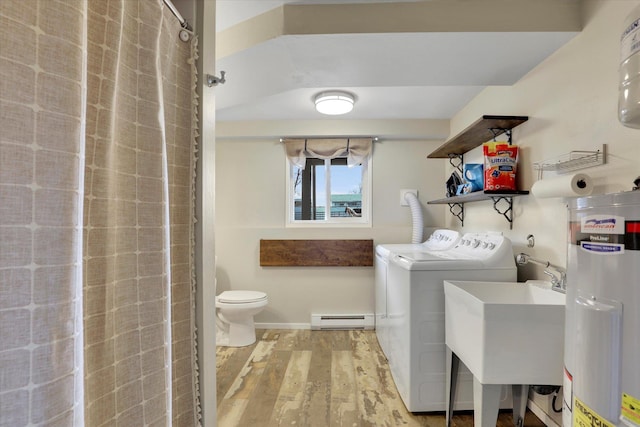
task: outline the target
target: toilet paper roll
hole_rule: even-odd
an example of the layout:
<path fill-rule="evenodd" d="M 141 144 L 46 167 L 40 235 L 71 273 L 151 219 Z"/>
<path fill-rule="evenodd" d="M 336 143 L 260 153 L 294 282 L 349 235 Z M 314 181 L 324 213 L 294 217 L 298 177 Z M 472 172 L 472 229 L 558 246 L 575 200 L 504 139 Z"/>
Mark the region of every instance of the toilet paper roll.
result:
<path fill-rule="evenodd" d="M 538 198 L 563 197 L 578 197 L 587 196 L 591 194 L 593 190 L 593 184 L 592 180 L 588 175 L 580 173 L 569 175 L 564 175 L 537 181 L 531 188 L 531 193 Z"/>

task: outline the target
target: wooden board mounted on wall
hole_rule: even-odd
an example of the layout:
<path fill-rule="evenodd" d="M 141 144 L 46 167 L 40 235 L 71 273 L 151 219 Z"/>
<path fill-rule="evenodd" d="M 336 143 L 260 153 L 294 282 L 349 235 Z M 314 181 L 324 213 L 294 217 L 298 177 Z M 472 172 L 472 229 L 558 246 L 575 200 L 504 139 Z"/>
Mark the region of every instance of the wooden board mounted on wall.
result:
<path fill-rule="evenodd" d="M 373 266 L 373 258 L 374 248 L 372 239 L 360 240 L 345 240 L 260 240 L 260 266 L 368 266 Z"/>

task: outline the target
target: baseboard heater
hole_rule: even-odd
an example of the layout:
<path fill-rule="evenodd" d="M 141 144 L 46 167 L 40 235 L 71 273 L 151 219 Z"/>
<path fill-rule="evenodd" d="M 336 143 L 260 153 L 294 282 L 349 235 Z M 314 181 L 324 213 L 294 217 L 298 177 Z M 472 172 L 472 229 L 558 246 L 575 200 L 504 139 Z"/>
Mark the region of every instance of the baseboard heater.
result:
<path fill-rule="evenodd" d="M 311 314 L 311 330 L 357 330 L 374 329 L 374 314 L 340 315 L 317 314 Z"/>

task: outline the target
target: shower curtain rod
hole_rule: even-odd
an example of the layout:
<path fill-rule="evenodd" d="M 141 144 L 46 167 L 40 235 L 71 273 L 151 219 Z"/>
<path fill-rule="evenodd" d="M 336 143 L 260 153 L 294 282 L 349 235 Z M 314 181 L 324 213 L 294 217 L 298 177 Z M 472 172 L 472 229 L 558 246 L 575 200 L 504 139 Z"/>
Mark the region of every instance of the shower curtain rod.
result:
<path fill-rule="evenodd" d="M 168 6 L 171 11 L 175 16 L 178 20 L 183 28 L 189 31 L 192 31 L 192 28 L 186 20 L 187 19 L 184 19 L 180 13 L 174 5 L 171 0 L 163 0 L 164 4 Z"/>

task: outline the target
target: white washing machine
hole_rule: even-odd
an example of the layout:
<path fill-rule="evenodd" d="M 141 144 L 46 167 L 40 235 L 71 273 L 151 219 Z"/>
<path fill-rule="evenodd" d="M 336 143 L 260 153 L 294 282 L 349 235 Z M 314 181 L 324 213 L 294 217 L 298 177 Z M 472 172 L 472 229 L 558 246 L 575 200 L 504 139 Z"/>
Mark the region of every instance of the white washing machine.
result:
<path fill-rule="evenodd" d="M 458 243 L 453 248 L 441 251 L 396 253 L 390 259 L 388 268 L 387 299 L 389 338 L 388 347 L 390 351 L 388 358 L 393 378 L 407 409 L 412 412 L 443 411 L 447 409 L 445 405 L 445 329 L 443 280 L 516 281 L 517 272 L 510 240 L 498 233 L 468 233 L 463 235 Z M 459 410 L 473 410 L 473 374 L 461 366 L 457 387 L 457 398 L 453 408 Z M 510 396 L 505 386 L 500 407 L 510 407 Z"/>
<path fill-rule="evenodd" d="M 382 244 L 376 246 L 375 271 L 375 324 L 376 334 L 381 348 L 387 358 L 390 352 L 389 343 L 389 325 L 387 309 L 387 284 L 388 262 L 390 257 L 397 252 L 424 252 L 444 250 L 452 248 L 460 240 L 460 232 L 446 229 L 436 229 L 425 242 L 421 243 L 407 244 Z"/>

